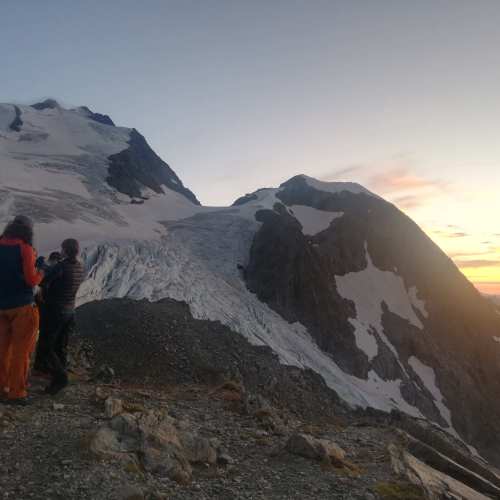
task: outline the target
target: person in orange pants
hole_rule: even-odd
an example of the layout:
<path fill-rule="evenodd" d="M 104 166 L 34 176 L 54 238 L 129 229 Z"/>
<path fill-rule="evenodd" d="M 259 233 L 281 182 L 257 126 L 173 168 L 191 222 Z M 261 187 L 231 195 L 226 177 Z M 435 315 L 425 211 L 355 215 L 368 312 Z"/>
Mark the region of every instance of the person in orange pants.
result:
<path fill-rule="evenodd" d="M 38 311 L 35 304 L 33 289 L 43 278 L 43 272 L 36 269 L 36 254 L 32 246 L 33 236 L 33 225 L 30 219 L 24 216 L 18 216 L 8 224 L 0 238 L 0 389 L 3 403 L 18 405 L 25 405 L 29 403 L 27 396 L 27 381 L 30 357 L 34 349 L 39 325 Z"/>

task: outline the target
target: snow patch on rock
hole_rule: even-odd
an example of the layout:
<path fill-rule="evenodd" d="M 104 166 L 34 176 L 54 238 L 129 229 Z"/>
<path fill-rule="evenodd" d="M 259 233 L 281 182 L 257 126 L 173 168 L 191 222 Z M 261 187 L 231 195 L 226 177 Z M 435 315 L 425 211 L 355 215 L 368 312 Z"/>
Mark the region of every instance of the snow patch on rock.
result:
<path fill-rule="evenodd" d="M 289 207 L 293 216 L 299 221 L 302 226 L 303 234 L 312 236 L 329 228 L 332 221 L 342 216 L 344 212 L 329 212 L 320 210 L 304 205 L 293 205 Z"/>
<path fill-rule="evenodd" d="M 413 309 L 411 300 L 401 277 L 390 271 L 382 271 L 375 267 L 365 246 L 367 266 L 363 271 L 348 273 L 342 276 L 335 276 L 336 283 L 338 291 L 341 296 L 354 302 L 356 310 L 356 318 L 351 318 L 350 322 L 355 328 L 356 345 L 372 360 L 378 353 L 377 341 L 371 330 L 374 329 L 382 339 L 399 359 L 398 353 L 385 335 L 382 323 L 382 305 L 384 301 L 390 311 L 405 319 L 419 329 L 423 329 L 423 325 Z"/>
<path fill-rule="evenodd" d="M 410 415 L 421 418 L 424 418 L 423 414 L 415 407 L 409 404 L 402 396 L 401 389 L 402 379 L 390 380 L 383 380 L 375 371 L 371 370 L 368 374 L 368 379 L 361 384 L 362 385 L 365 396 L 369 402 L 369 406 L 376 408 L 381 393 L 383 393 L 387 399 L 392 404 L 392 408 L 396 408 Z"/>
<path fill-rule="evenodd" d="M 282 189 L 278 188 L 265 188 L 253 193 L 257 197 L 249 202 L 239 206 L 231 207 L 231 210 L 250 221 L 255 222 L 255 215 L 258 210 L 273 210 L 276 203 L 282 204 L 282 202 L 276 195 Z"/>
<path fill-rule="evenodd" d="M 423 384 L 433 396 L 436 406 L 440 412 L 441 415 L 451 429 L 453 429 L 451 418 L 451 413 L 445 404 L 443 395 L 438 387 L 435 373 L 432 367 L 428 366 L 423 363 L 415 356 L 411 356 L 408 360 L 408 363 L 420 379 Z"/>

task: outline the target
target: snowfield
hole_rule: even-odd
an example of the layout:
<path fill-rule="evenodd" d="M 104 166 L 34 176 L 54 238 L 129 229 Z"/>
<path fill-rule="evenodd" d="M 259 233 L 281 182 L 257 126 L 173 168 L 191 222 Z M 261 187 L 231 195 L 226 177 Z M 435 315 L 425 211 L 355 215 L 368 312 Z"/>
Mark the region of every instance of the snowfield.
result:
<path fill-rule="evenodd" d="M 442 416 L 452 430 L 451 414 L 448 408 L 446 407 L 443 396 L 437 385 L 436 376 L 434 370 L 430 367 L 421 362 L 417 357 L 411 356 L 408 361 L 409 364 L 420 379 L 423 385 L 430 391 L 434 398 L 434 400 Z"/>
<path fill-rule="evenodd" d="M 354 302 L 357 316 L 349 320 L 355 328 L 355 337 L 358 348 L 364 351 L 371 361 L 378 353 L 378 346 L 376 338 L 373 333 L 374 330 L 398 358 L 398 353 L 385 335 L 382 324 L 382 305 L 384 301 L 390 311 L 405 319 L 421 331 L 423 326 L 413 307 L 415 303 L 420 312 L 425 311 L 425 305 L 417 299 L 417 290 L 413 287 L 407 291 L 401 277 L 392 272 L 379 270 L 374 265 L 365 244 L 365 254 L 368 266 L 362 271 L 335 277 L 337 288 L 341 296 Z"/>
<path fill-rule="evenodd" d="M 319 210 L 311 207 L 300 205 L 293 205 L 289 207 L 294 217 L 300 222 L 302 226 L 303 234 L 312 236 L 329 228 L 332 221 L 342 216 L 344 212 L 328 212 Z"/>

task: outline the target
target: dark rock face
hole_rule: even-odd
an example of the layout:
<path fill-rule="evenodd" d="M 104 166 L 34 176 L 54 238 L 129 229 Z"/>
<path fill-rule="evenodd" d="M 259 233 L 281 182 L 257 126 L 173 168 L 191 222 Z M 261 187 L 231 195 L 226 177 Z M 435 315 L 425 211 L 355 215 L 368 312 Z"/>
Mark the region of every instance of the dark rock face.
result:
<path fill-rule="evenodd" d="M 86 106 L 81 106 L 80 109 L 84 111 L 88 117 L 89 118 L 94 121 L 105 125 L 115 126 L 114 122 L 113 121 L 109 116 L 109 115 L 98 113 L 93 112 Z"/>
<path fill-rule="evenodd" d="M 277 211 L 263 210 L 257 212 L 256 217 L 263 224 L 252 245 L 250 259 L 246 270 L 247 284 L 250 290 L 256 293 L 259 299 L 267 303 L 289 322 L 301 321 L 309 330 L 318 344 L 324 351 L 337 353 L 336 360 L 344 370 L 362 377 L 366 376 L 368 369 L 367 356 L 355 348 L 353 328 L 347 321 L 349 316 L 355 314 L 352 304 L 340 297 L 330 281 L 328 273 L 322 269 L 317 253 L 309 238 L 303 235 L 299 223 L 283 207 L 277 206 Z M 335 338 L 326 332 L 332 330 L 338 332 Z"/>
<path fill-rule="evenodd" d="M 19 107 L 18 106 L 14 106 L 15 111 L 16 115 L 15 118 L 9 127 L 12 131 L 20 132 L 23 123 L 21 117 L 21 111 Z"/>
<path fill-rule="evenodd" d="M 150 147 L 143 136 L 133 129 L 130 135 L 129 148 L 109 157 L 109 175 L 106 182 L 119 191 L 131 197 L 140 198 L 142 194 L 141 188 L 146 187 L 157 193 L 164 193 L 164 186 L 181 194 L 194 203 L 200 205 L 199 201 L 191 191 L 184 187 L 181 181 L 174 172 Z"/>
<path fill-rule="evenodd" d="M 235 200 L 231 206 L 240 206 L 252 201 L 259 199 L 255 192 L 250 194 L 247 194 Z"/>
<path fill-rule="evenodd" d="M 344 191 L 336 193 L 323 192 L 309 186 L 303 177 L 296 177 L 281 186 L 282 190 L 276 196 L 284 203 L 273 210 L 263 210 L 256 214 L 262 225 L 255 237 L 245 275 L 249 289 L 289 321 L 299 321 L 306 326 L 320 347 L 329 354 L 343 370 L 364 379 L 371 369 L 384 380 L 401 380 L 401 394 L 406 401 L 420 410 L 427 418 L 445 426 L 436 398 L 424 384 L 409 362 L 412 355 L 435 371 L 437 385 L 452 416 L 452 424 L 462 437 L 475 446 L 487 457 L 500 463 L 500 345 L 493 341 L 493 336 L 500 336 L 500 318 L 492 305 L 481 296 L 459 271 L 448 257 L 406 216 L 392 205 L 375 196 Z M 356 346 L 353 327 L 348 320 L 357 318 L 355 304 L 338 293 L 335 277 L 364 270 L 367 266 L 366 251 L 378 270 L 394 272 L 402 278 L 406 289 L 417 287 L 419 299 L 425 302 L 427 317 L 418 309 L 413 309 L 423 326 L 421 330 L 407 320 L 390 311 L 385 303 L 381 303 L 383 332 L 394 348 L 390 350 L 377 334 L 378 354 L 370 361 L 365 353 Z M 343 216 L 333 220 L 329 228 L 312 236 L 303 235 L 299 223 L 285 206 L 304 205 L 325 211 L 343 212 Z"/>
<path fill-rule="evenodd" d="M 49 98 L 39 103 L 36 103 L 30 106 L 34 108 L 35 109 L 39 110 L 50 109 L 54 109 L 59 107 L 59 105 L 57 101 Z"/>
<path fill-rule="evenodd" d="M 116 126 L 112 120 L 108 115 L 104 114 L 96 113 L 92 113 L 90 117 L 93 120 L 99 123 L 112 126 Z"/>

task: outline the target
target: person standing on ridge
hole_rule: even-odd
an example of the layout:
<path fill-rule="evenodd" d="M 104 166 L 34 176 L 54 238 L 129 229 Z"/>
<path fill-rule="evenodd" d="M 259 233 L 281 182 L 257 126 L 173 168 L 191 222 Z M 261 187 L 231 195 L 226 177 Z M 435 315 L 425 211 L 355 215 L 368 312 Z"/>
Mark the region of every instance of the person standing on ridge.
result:
<path fill-rule="evenodd" d="M 74 326 L 74 315 L 76 294 L 83 280 L 84 274 L 83 266 L 78 259 L 79 251 L 79 242 L 74 239 L 65 239 L 61 246 L 62 260 L 48 271 L 41 285 L 43 292 L 44 314 L 45 312 L 44 326 L 46 330 L 44 336 L 44 360 L 46 361 L 48 370 L 52 378 L 50 385 L 44 390 L 47 394 L 55 395 L 68 385 L 67 366 L 67 347 L 70 333 Z"/>
<path fill-rule="evenodd" d="M 38 340 L 33 368 L 32 376 L 49 377 L 50 379 L 50 372 L 46 358 L 47 354 L 46 342 L 47 318 L 47 313 L 44 301 L 44 298 L 48 293 L 47 287 L 42 286 L 36 296 L 36 300 L 39 308 L 40 322 L 39 333 Z M 50 272 L 50 269 L 60 262 L 62 259 L 60 252 L 55 251 L 50 253 L 47 263 L 43 257 L 39 257 L 39 262 L 46 274 Z"/>
<path fill-rule="evenodd" d="M 27 381 L 30 357 L 34 349 L 39 325 L 39 316 L 34 297 L 34 288 L 42 281 L 44 274 L 35 267 L 36 253 L 33 247 L 33 222 L 26 216 L 17 216 L 6 227 L 0 239 L 0 396 L 3 403 L 23 406 L 29 403 L 27 391 Z"/>

